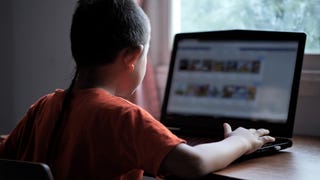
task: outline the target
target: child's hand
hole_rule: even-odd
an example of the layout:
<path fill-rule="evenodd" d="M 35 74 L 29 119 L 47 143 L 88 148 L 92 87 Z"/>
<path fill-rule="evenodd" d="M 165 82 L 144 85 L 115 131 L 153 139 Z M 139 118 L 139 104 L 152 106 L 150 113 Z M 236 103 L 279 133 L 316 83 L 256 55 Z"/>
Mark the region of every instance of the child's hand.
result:
<path fill-rule="evenodd" d="M 232 137 L 239 137 L 239 139 L 243 141 L 247 148 L 247 150 L 245 154 L 249 154 L 255 151 L 261 147 L 263 145 L 268 142 L 272 142 L 275 141 L 275 138 L 270 136 L 268 136 L 269 132 L 269 130 L 265 129 L 257 129 L 259 130 L 253 129 L 247 129 L 240 127 L 233 131 L 232 130 L 231 126 L 227 123 L 224 123 L 224 136 L 225 138 Z"/>
<path fill-rule="evenodd" d="M 9 136 L 10 135 L 0 135 L 0 143 L 4 143 L 7 139 Z"/>

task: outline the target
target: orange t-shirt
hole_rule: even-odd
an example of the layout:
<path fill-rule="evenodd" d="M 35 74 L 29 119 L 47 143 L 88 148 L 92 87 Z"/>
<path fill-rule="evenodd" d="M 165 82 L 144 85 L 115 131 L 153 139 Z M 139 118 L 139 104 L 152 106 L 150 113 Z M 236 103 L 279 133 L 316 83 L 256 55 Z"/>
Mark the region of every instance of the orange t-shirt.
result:
<path fill-rule="evenodd" d="M 46 162 L 51 165 L 54 177 L 57 179 L 130 179 L 141 178 L 143 170 L 153 175 L 157 175 L 162 161 L 169 151 L 184 141 L 171 133 L 170 131 L 143 109 L 133 104 L 122 98 L 111 95 L 100 88 L 92 89 L 74 90 L 71 104 L 70 112 L 62 125 L 63 129 L 57 142 L 52 158 L 52 162 Z M 18 125 L 12 132 L 6 142 L 0 145 L 0 157 L 7 158 L 40 162 L 45 162 L 48 154 L 48 142 L 51 137 L 55 123 L 59 115 L 65 93 L 63 90 L 57 90 L 53 93 L 45 96 L 36 102 L 30 109 Z M 35 119 L 29 117 L 37 108 Z"/>

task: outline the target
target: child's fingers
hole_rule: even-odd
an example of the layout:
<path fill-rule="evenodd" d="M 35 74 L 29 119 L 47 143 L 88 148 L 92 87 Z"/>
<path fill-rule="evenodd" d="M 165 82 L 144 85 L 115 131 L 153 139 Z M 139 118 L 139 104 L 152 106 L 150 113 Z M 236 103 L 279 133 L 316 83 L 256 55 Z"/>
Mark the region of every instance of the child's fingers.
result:
<path fill-rule="evenodd" d="M 0 143 L 4 142 L 8 137 L 10 135 L 0 135 Z"/>
<path fill-rule="evenodd" d="M 4 139 L 8 138 L 9 135 L 0 135 L 1 140 L 2 139 Z"/>
<path fill-rule="evenodd" d="M 224 129 L 224 136 L 225 138 L 229 136 L 229 135 L 232 131 L 232 129 L 230 125 L 228 123 L 224 123 L 223 125 Z"/>
<path fill-rule="evenodd" d="M 270 133 L 269 130 L 261 128 L 261 129 L 256 130 L 255 133 L 257 136 L 262 136 L 266 135 Z"/>
<path fill-rule="evenodd" d="M 264 144 L 270 142 L 274 142 L 275 140 L 275 138 L 271 136 L 264 136 L 260 137 L 260 139 L 263 143 Z"/>

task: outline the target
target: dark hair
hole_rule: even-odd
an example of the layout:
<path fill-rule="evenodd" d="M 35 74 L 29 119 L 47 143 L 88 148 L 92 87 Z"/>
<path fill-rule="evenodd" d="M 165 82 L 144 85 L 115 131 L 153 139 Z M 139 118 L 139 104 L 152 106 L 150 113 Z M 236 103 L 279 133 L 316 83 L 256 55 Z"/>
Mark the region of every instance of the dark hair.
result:
<path fill-rule="evenodd" d="M 115 58 L 120 51 L 125 48 L 134 48 L 148 43 L 149 35 L 150 31 L 148 18 L 143 11 L 134 0 L 79 0 L 72 21 L 70 37 L 72 54 L 76 63 L 76 70 L 72 82 L 67 90 L 62 104 L 62 108 L 56 123 L 50 140 L 48 150 L 47 162 L 49 165 L 58 139 L 63 131 L 63 121 L 68 115 L 70 109 L 69 104 L 71 103 L 73 87 L 78 75 L 79 68 L 86 67 L 93 67 L 113 63 Z"/>
<path fill-rule="evenodd" d="M 87 66 L 96 66 L 98 65 L 112 63 L 115 57 L 120 50 L 129 47 L 135 47 L 146 44 L 148 40 L 148 21 L 142 9 L 132 0 L 79 0 L 77 9 L 74 14 L 71 29 L 71 40 L 72 54 L 78 67 Z"/>

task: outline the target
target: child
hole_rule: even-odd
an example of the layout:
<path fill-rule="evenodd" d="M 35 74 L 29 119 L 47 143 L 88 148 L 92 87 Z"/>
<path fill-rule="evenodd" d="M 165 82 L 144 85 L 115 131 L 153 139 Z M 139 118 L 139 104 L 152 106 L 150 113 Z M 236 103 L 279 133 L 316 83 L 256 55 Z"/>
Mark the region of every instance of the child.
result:
<path fill-rule="evenodd" d="M 219 142 L 200 145 L 193 147 L 186 145 L 185 141 L 175 136 L 159 122 L 144 110 L 124 99 L 132 93 L 141 82 L 145 74 L 147 54 L 150 40 L 150 25 L 147 17 L 134 0 L 79 0 L 78 4 L 73 17 L 71 29 L 71 47 L 73 56 L 76 63 L 76 71 L 70 86 L 67 90 L 58 90 L 41 98 L 31 106 L 29 110 L 17 126 L 0 146 L 0 158 L 4 158 L 48 163 L 56 179 L 141 179 L 144 171 L 156 176 L 170 174 L 182 177 L 199 177 L 219 169 L 223 168 L 242 155 L 251 153 L 267 142 L 273 141 L 275 139 L 267 135 L 269 130 L 261 129 L 260 130 L 239 128 L 233 132 L 228 124 L 224 124 L 225 134 L 225 139 Z"/>

